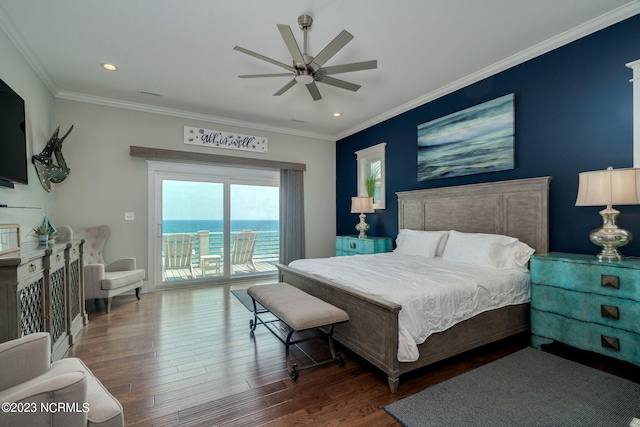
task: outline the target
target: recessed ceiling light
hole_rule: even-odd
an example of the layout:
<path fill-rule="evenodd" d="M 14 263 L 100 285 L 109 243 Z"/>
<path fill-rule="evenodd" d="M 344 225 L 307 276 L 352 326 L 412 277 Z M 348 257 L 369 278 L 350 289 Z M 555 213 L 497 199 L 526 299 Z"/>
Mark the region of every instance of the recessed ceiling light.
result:
<path fill-rule="evenodd" d="M 109 63 L 101 63 L 100 66 L 106 70 L 111 71 L 116 71 L 118 70 L 117 66 L 114 65 Z"/>
<path fill-rule="evenodd" d="M 335 112 L 334 114 L 333 112 L 333 117 L 341 117 L 342 115 L 343 114 L 339 112 Z"/>

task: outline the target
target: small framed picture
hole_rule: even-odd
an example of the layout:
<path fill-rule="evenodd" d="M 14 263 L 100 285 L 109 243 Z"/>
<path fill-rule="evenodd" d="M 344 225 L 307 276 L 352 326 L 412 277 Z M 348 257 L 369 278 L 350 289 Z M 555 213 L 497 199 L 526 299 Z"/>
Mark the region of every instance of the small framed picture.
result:
<path fill-rule="evenodd" d="M 0 255 L 18 251 L 20 250 L 20 226 L 17 224 L 0 224 Z"/>

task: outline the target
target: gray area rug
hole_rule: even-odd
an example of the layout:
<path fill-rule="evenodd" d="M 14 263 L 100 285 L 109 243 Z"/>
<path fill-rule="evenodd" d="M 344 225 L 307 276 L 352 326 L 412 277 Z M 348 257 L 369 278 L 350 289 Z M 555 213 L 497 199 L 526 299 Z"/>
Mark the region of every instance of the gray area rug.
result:
<path fill-rule="evenodd" d="M 594 426 L 640 426 L 640 409 L 640 384 L 605 373 L 532 348 L 527 348 L 424 390 L 384 407 L 386 411 L 403 425 L 408 427 L 427 426 L 441 427 L 472 426 L 541 426 L 558 427 L 573 426 L 577 427 Z"/>
<path fill-rule="evenodd" d="M 252 313 L 254 309 L 252 298 L 248 295 L 246 289 L 240 290 L 231 290 L 231 293 Z M 265 308 L 259 303 L 257 303 L 258 314 L 262 310 Z"/>

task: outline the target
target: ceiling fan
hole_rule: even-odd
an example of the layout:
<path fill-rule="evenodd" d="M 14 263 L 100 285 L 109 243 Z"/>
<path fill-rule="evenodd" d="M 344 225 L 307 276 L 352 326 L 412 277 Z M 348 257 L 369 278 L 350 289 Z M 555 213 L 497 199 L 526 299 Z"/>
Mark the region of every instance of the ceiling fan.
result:
<path fill-rule="evenodd" d="M 298 19 L 298 23 L 304 34 L 303 50 L 301 51 L 289 25 L 276 24 L 293 59 L 292 66 L 238 46 L 234 46 L 235 50 L 284 68 L 290 72 L 285 73 L 244 75 L 238 75 L 242 78 L 282 77 L 289 76 L 294 78 L 273 95 L 280 96 L 297 83 L 305 84 L 314 102 L 322 98 L 315 82 L 319 82 L 356 92 L 361 86 L 331 77 L 329 75 L 377 68 L 377 60 L 324 67 L 325 63 L 329 60 L 350 41 L 355 37 L 349 33 L 345 29 L 314 57 L 307 54 L 307 32 L 311 27 L 313 20 L 310 15 L 300 15 Z"/>

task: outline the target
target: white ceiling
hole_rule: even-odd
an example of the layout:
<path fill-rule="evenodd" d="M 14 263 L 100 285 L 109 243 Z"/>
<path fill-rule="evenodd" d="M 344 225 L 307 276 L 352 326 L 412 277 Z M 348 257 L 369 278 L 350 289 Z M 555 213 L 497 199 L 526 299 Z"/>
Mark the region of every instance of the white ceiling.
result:
<path fill-rule="evenodd" d="M 214 122 L 336 140 L 463 86 L 631 16 L 640 13 L 640 0 L 237 0 L 0 0 L 0 24 L 55 96 Z M 233 50 L 236 45 L 288 64 L 292 59 L 275 24 L 289 24 L 302 49 L 303 38 L 296 19 L 300 14 L 310 14 L 314 21 L 308 36 L 308 53 L 313 57 L 344 28 L 356 37 L 324 65 L 328 66 L 377 59 L 378 69 L 339 74 L 335 77 L 363 86 L 357 93 L 318 83 L 323 99 L 314 102 L 304 86 L 299 83 L 280 97 L 273 96 L 290 78 L 239 79 L 238 74 L 281 73 L 284 69 Z M 118 65 L 118 72 L 107 72 L 98 65 L 106 61 Z M 139 93 L 139 91 L 158 93 L 160 97 Z M 344 114 L 339 119 L 331 116 L 335 111 Z"/>

